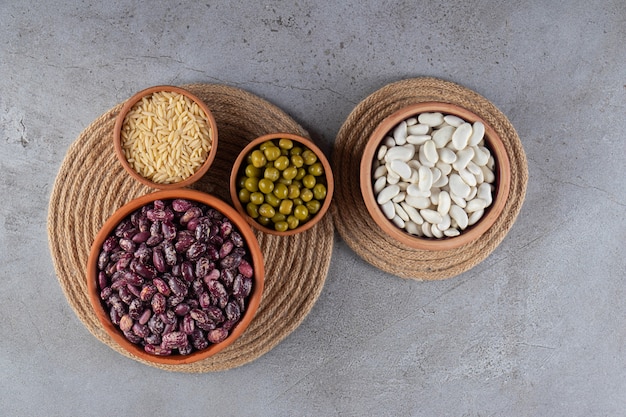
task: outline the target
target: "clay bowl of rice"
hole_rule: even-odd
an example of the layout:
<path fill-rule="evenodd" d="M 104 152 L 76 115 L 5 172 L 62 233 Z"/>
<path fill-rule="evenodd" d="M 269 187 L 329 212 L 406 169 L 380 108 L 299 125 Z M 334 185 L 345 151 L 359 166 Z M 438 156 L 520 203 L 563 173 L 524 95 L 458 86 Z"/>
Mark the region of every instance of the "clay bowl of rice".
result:
<path fill-rule="evenodd" d="M 114 146 L 116 155 L 124 169 L 134 178 L 143 184 L 153 188 L 165 190 L 186 187 L 200 179 L 208 170 L 216 155 L 218 139 L 217 126 L 210 110 L 202 100 L 185 89 L 173 86 L 155 86 L 136 93 L 124 103 L 115 123 L 114 132 Z"/>

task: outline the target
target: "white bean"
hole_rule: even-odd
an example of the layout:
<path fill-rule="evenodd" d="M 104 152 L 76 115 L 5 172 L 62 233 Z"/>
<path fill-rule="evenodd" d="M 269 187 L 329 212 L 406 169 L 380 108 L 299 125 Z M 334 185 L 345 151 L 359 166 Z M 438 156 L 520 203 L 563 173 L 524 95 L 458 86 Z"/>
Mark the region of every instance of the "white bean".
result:
<path fill-rule="evenodd" d="M 455 128 L 451 126 L 446 126 L 440 129 L 439 129 L 432 133 L 432 139 L 435 143 L 437 148 L 442 148 L 446 146 L 450 142 L 455 131 Z"/>
<path fill-rule="evenodd" d="M 381 205 L 381 210 L 387 219 L 393 219 L 395 216 L 395 207 L 393 202 L 391 201 L 387 201 L 387 202 Z"/>
<path fill-rule="evenodd" d="M 400 217 L 404 222 L 409 221 L 409 217 L 405 210 L 401 207 L 401 205 L 397 203 L 393 203 L 395 209 L 396 215 Z"/>
<path fill-rule="evenodd" d="M 406 231 L 410 234 L 419 236 L 422 234 L 421 231 L 420 227 L 415 223 L 411 221 L 407 221 L 409 222 L 405 222 L 405 226 L 404 227 Z"/>
<path fill-rule="evenodd" d="M 431 194 L 430 189 L 427 191 L 421 191 L 417 184 L 411 184 L 407 187 L 406 191 L 409 196 L 418 197 L 430 197 Z"/>
<path fill-rule="evenodd" d="M 452 136 L 452 144 L 455 149 L 458 150 L 464 149 L 467 145 L 469 139 L 472 134 L 472 126 L 468 123 L 464 123 L 457 128 Z"/>
<path fill-rule="evenodd" d="M 456 154 L 456 160 L 452 164 L 453 168 L 458 171 L 465 169 L 468 164 L 474 156 L 474 150 L 471 148 L 466 148 L 459 150 Z"/>
<path fill-rule="evenodd" d="M 398 184 L 399 180 L 400 182 L 400 177 L 394 173 L 392 172 L 388 172 L 387 177 L 386 175 L 387 183 L 392 184 Z"/>
<path fill-rule="evenodd" d="M 452 237 L 459 236 L 460 234 L 459 230 L 458 230 L 454 228 L 449 228 L 443 232 L 444 235 L 448 237 Z"/>
<path fill-rule="evenodd" d="M 479 210 L 474 212 L 469 216 L 468 223 L 469 226 L 473 225 L 479 221 L 482 217 L 484 213 L 484 210 Z"/>
<path fill-rule="evenodd" d="M 408 164 L 401 160 L 392 160 L 390 163 L 390 169 L 398 175 L 401 179 L 408 180 L 411 176 L 412 171 Z"/>
<path fill-rule="evenodd" d="M 403 145 L 406 143 L 407 131 L 407 124 L 404 120 L 402 122 L 398 124 L 394 130 L 393 135 L 396 145 Z"/>
<path fill-rule="evenodd" d="M 417 209 L 411 206 L 405 202 L 400 203 L 400 205 L 404 210 L 407 214 L 412 222 L 419 225 L 423 223 L 424 221 L 423 219 L 417 210 Z"/>
<path fill-rule="evenodd" d="M 400 217 L 396 215 L 392 220 L 392 221 L 397 227 L 402 229 L 403 228 L 405 227 L 405 222 Z"/>
<path fill-rule="evenodd" d="M 478 198 L 476 198 L 469 201 L 468 202 L 466 208 L 465 206 L 465 211 L 468 213 L 473 213 L 477 211 L 482 210 L 486 207 L 486 201 L 482 199 Z"/>
<path fill-rule="evenodd" d="M 448 124 L 454 127 L 457 127 L 464 123 L 465 121 L 459 117 L 452 115 L 445 115 L 444 117 L 444 121 Z"/>
<path fill-rule="evenodd" d="M 421 211 L 420 209 L 420 214 L 424 220 L 432 224 L 436 224 L 440 223 L 443 219 L 442 215 L 438 212 L 434 210 L 430 209 L 422 209 Z"/>
<path fill-rule="evenodd" d="M 412 145 L 406 145 L 404 146 L 395 146 L 388 149 L 385 156 L 385 161 L 389 162 L 396 159 L 402 161 L 407 162 L 412 159 L 415 153 L 415 147 Z"/>
<path fill-rule="evenodd" d="M 416 117 L 412 117 L 407 119 L 406 118 L 406 122 L 407 126 L 411 126 L 416 124 L 417 123 L 417 119 Z"/>
<path fill-rule="evenodd" d="M 431 127 L 435 127 L 440 125 L 444 122 L 442 113 L 437 112 L 434 112 L 430 113 L 421 113 L 418 117 L 418 119 L 419 123 L 427 125 Z"/>
<path fill-rule="evenodd" d="M 442 231 L 441 231 L 437 225 L 433 224 L 431 227 L 431 231 L 434 237 L 438 238 L 442 238 L 444 236 Z"/>
<path fill-rule="evenodd" d="M 373 176 L 375 180 L 379 178 L 387 175 L 388 171 L 386 166 L 384 165 L 382 165 L 375 169 Z"/>
<path fill-rule="evenodd" d="M 417 145 L 421 145 L 432 138 L 431 137 L 430 135 L 410 135 L 406 137 L 406 142 L 410 144 Z"/>
<path fill-rule="evenodd" d="M 425 192 L 429 190 L 432 186 L 433 181 L 432 172 L 427 166 L 423 166 L 419 168 L 418 175 L 419 173 L 418 186 L 421 192 Z"/>
<path fill-rule="evenodd" d="M 388 136 L 384 138 L 383 144 L 388 148 L 390 148 L 396 146 L 395 140 L 390 136 Z"/>
<path fill-rule="evenodd" d="M 450 194 L 446 191 L 441 191 L 439 194 L 438 204 L 437 211 L 442 215 L 447 215 L 450 209 L 451 205 L 451 201 Z"/>
<path fill-rule="evenodd" d="M 468 141 L 469 146 L 474 146 L 478 145 L 483 138 L 484 137 L 485 129 L 484 124 L 478 121 L 473 124 L 472 129 L 472 133 Z"/>
<path fill-rule="evenodd" d="M 449 185 L 451 193 L 462 198 L 466 198 L 469 194 L 470 190 L 470 186 L 464 182 L 460 175 L 454 173 L 449 176 Z"/>
<path fill-rule="evenodd" d="M 450 164 L 454 163 L 456 161 L 457 157 L 456 153 L 452 150 L 448 148 L 444 147 L 443 147 L 438 150 L 440 160 L 445 163 Z"/>
<path fill-rule="evenodd" d="M 377 157 L 378 160 L 383 160 L 388 148 L 388 147 L 383 144 L 383 145 L 380 146 L 378 150 Z"/>
<path fill-rule="evenodd" d="M 476 177 L 472 174 L 466 169 L 465 168 L 458 171 L 458 175 L 462 178 L 465 183 L 471 187 L 476 185 Z"/>
<path fill-rule="evenodd" d="M 431 140 L 427 140 L 423 145 L 424 150 L 424 154 L 427 160 L 434 165 L 438 161 L 439 157 L 435 143 Z"/>
<path fill-rule="evenodd" d="M 437 226 L 442 232 L 450 228 L 451 224 L 451 218 L 449 214 L 446 214 L 441 217 L 443 217 L 442 222 L 438 223 Z"/>
<path fill-rule="evenodd" d="M 408 135 L 425 135 L 429 134 L 430 126 L 423 124 L 414 124 L 416 125 L 412 125 L 408 126 L 407 131 Z"/>
<path fill-rule="evenodd" d="M 421 227 L 423 234 L 424 235 L 428 237 L 433 237 L 432 230 L 432 225 L 428 222 L 424 222 L 421 226 Z"/>
<path fill-rule="evenodd" d="M 406 192 L 405 191 L 401 191 L 394 197 L 393 197 L 391 201 L 395 203 L 398 203 L 403 202 L 406 196 Z M 403 186 L 402 184 L 398 184 L 401 190 L 402 190 Z"/>
<path fill-rule="evenodd" d="M 419 197 L 408 195 L 405 198 L 405 202 L 411 206 L 417 209 L 425 209 L 429 207 L 430 207 L 431 203 L 430 198 L 426 197 Z"/>
<path fill-rule="evenodd" d="M 478 188 L 477 197 L 486 201 L 488 207 L 492 202 L 492 196 L 491 185 L 487 183 L 481 183 Z"/>
<path fill-rule="evenodd" d="M 451 218 L 455 221 L 461 230 L 467 229 L 469 219 L 467 214 L 464 209 L 459 206 L 455 204 L 451 205 L 449 213 Z"/>
<path fill-rule="evenodd" d="M 384 189 L 387 184 L 387 178 L 383 176 L 384 177 L 379 177 L 375 182 L 373 188 L 374 193 L 377 194 L 381 192 Z"/>
<path fill-rule="evenodd" d="M 397 185 L 393 184 L 389 185 L 382 190 L 380 192 L 377 197 L 377 201 L 380 205 L 384 204 L 389 201 L 394 197 L 399 194 L 401 188 Z"/>

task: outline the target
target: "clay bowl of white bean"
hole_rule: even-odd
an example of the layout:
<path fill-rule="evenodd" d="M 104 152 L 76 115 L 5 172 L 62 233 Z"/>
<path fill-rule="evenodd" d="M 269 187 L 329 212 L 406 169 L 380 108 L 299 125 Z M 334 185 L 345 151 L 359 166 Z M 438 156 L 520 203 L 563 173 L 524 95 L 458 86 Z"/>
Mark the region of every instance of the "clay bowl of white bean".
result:
<path fill-rule="evenodd" d="M 370 137 L 363 154 L 360 167 L 360 186 L 366 207 L 373 220 L 387 235 L 412 248 L 423 250 L 448 250 L 473 242 L 491 228 L 502 212 L 508 197 L 510 186 L 510 163 L 502 140 L 489 124 L 472 112 L 455 104 L 436 102 L 424 102 L 405 107 L 387 117 L 379 124 Z"/>
<path fill-rule="evenodd" d="M 136 93 L 124 103 L 116 120 L 113 137 L 116 156 L 126 171 L 139 182 L 150 187 L 163 190 L 180 188 L 188 186 L 200 179 L 208 170 L 216 155 L 218 139 L 217 126 L 211 111 L 203 101 L 187 90 L 178 87 L 165 85 L 151 87 Z"/>

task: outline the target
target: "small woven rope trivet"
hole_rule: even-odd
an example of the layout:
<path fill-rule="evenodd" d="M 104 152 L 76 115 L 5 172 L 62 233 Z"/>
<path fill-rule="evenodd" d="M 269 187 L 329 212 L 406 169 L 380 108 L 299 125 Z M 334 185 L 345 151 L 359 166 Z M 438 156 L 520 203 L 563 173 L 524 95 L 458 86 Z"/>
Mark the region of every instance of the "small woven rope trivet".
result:
<path fill-rule="evenodd" d="M 526 157 L 519 138 L 512 124 L 496 107 L 485 98 L 466 88 L 454 83 L 434 78 L 424 77 L 398 81 L 387 85 L 368 96 L 352 111 L 338 133 L 333 150 L 333 169 L 336 187 L 332 211 L 336 229 L 345 242 L 362 258 L 377 268 L 400 277 L 421 280 L 430 280 L 450 278 L 468 270 L 486 258 L 504 238 L 512 226 L 521 208 L 525 196 L 528 177 Z M 509 198 L 500 217 L 489 231 L 476 240 L 456 249 L 441 251 L 425 251 L 411 248 L 387 236 L 370 217 L 362 197 L 359 182 L 360 160 L 369 137 L 382 120 L 396 111 L 410 104 L 433 101 L 457 104 L 475 113 L 493 127 L 505 144 L 511 162 L 511 185 Z"/>
<path fill-rule="evenodd" d="M 121 108 L 121 103 L 97 119 L 83 131 L 69 149 L 62 163 L 51 194 L 48 217 L 48 237 L 56 274 L 70 305 L 91 333 L 104 343 L 125 356 L 146 364 L 170 371 L 189 372 L 207 372 L 231 369 L 253 361 L 270 350 L 297 328 L 311 309 L 320 294 L 328 272 L 334 240 L 334 230 L 331 216 L 327 216 L 318 224 L 304 233 L 288 237 L 279 237 L 255 231 L 264 256 L 266 275 L 263 297 L 255 317 L 245 332 L 232 345 L 215 355 L 199 362 L 185 365 L 162 365 L 145 361 L 125 351 L 104 331 L 91 308 L 87 292 L 86 268 L 89 251 L 94 237 L 107 218 L 128 201 L 145 194 L 155 191 L 136 182 L 123 169 L 115 157 L 112 139 L 115 118 Z M 193 188 L 210 193 L 230 203 L 229 188 L 230 171 L 237 155 L 249 141 L 264 134 L 276 132 L 289 132 L 308 137 L 308 133 L 280 109 L 257 96 L 237 88 L 211 84 L 195 84 L 183 86 L 201 98 L 212 111 L 218 126 L 218 153 L 209 171 Z"/>

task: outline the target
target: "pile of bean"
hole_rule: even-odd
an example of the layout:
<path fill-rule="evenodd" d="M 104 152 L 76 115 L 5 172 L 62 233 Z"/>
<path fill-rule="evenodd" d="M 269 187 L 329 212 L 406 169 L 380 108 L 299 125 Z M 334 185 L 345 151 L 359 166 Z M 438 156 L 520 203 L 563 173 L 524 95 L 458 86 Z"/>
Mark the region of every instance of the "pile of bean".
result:
<path fill-rule="evenodd" d="M 471 124 L 456 116 L 433 112 L 428 112 L 406 119 L 394 127 L 379 146 L 373 168 L 373 189 L 379 205 L 385 216 L 398 227 L 413 235 L 438 238 L 458 236 L 461 232 L 478 221 L 492 202 L 495 162 L 484 142 L 484 126 L 480 121 Z"/>
<path fill-rule="evenodd" d="M 237 181 L 238 198 L 245 208 L 248 215 L 264 226 L 279 231 L 285 231 L 295 229 L 308 221 L 320 210 L 327 193 L 327 187 L 324 169 L 316 154 L 308 148 L 289 139 L 280 139 L 277 146 L 275 141 L 268 140 L 247 155 Z"/>
<path fill-rule="evenodd" d="M 103 305 L 108 309 L 111 321 L 119 328 L 130 342 L 142 346 L 146 352 L 156 355 L 188 354 L 224 340 L 244 314 L 252 287 L 254 272 L 248 248 L 236 227 L 220 212 L 203 204 L 184 199 L 158 200 L 139 209 L 123 220 L 105 240 L 98 259 L 98 284 Z"/>

